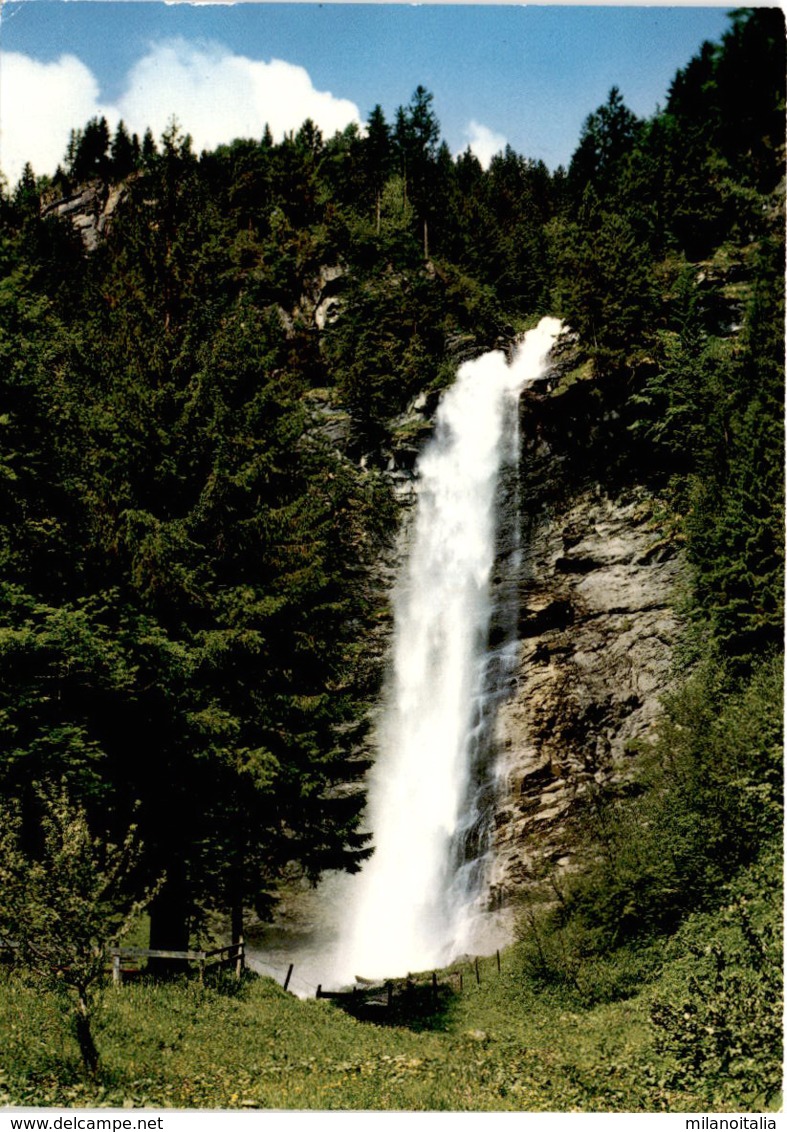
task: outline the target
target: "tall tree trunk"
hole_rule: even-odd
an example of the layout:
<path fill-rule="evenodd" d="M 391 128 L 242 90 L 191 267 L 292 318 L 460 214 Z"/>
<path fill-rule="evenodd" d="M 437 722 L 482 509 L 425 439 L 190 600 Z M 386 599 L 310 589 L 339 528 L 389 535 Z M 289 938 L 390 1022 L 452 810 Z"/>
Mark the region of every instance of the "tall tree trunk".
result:
<path fill-rule="evenodd" d="M 236 945 L 242 942 L 244 933 L 244 881 L 246 854 L 246 838 L 243 827 L 239 824 L 235 831 L 234 863 L 230 874 L 228 895 L 230 907 L 231 944 Z"/>
<path fill-rule="evenodd" d="M 231 910 L 231 940 L 232 944 L 237 944 L 242 940 L 244 932 L 243 907 L 241 900 L 237 900 L 233 902 Z"/>
<path fill-rule="evenodd" d="M 99 1054 L 92 1035 L 87 992 L 82 988 L 77 988 L 77 1009 L 75 1019 L 75 1033 L 85 1069 L 91 1076 L 95 1074 L 98 1068 Z"/>
<path fill-rule="evenodd" d="M 171 858 L 167 866 L 165 883 L 150 906 L 150 923 L 149 944 L 150 950 L 186 951 L 189 946 L 189 906 L 187 874 L 184 860 Z M 158 975 L 170 975 L 183 972 L 187 967 L 186 960 L 155 960 L 151 960 L 151 973 Z"/>

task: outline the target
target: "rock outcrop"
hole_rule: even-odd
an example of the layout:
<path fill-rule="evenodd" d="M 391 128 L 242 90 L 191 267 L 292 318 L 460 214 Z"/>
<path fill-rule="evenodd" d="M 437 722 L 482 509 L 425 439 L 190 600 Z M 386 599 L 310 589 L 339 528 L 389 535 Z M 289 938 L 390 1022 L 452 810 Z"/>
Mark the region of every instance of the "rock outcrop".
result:
<path fill-rule="evenodd" d="M 539 875 L 547 861 L 569 869 L 575 844 L 571 828 L 578 804 L 590 785 L 619 786 L 630 777 L 639 744 L 646 740 L 660 711 L 660 700 L 671 684 L 673 651 L 681 628 L 676 610 L 684 580 L 684 565 L 676 543 L 664 538 L 656 519 L 653 493 L 620 468 L 620 443 L 629 444 L 613 412 L 597 406 L 591 427 L 583 419 L 583 409 L 593 382 L 577 380 L 569 396 L 560 391 L 560 372 L 553 371 L 522 399 L 522 512 L 521 559 L 518 571 L 518 664 L 497 719 L 499 786 L 495 822 L 492 903 L 500 906 Z"/>
<path fill-rule="evenodd" d="M 652 504 L 645 490 L 632 488 L 615 495 L 583 491 L 547 517 L 533 521 L 527 535 L 522 567 L 518 628 L 520 659 L 508 698 L 499 708 L 497 724 L 502 789 L 496 819 L 493 891 L 502 899 L 529 882 L 545 859 L 568 865 L 572 842 L 565 825 L 589 783 L 607 784 L 627 778 L 637 741 L 646 738 L 658 713 L 660 698 L 670 684 L 672 650 L 680 628 L 674 607 L 682 575 L 681 562 L 673 547 L 663 544 L 652 522 Z"/>
<path fill-rule="evenodd" d="M 80 186 L 70 195 L 53 199 L 43 199 L 41 205 L 41 217 L 67 218 L 79 234 L 87 252 L 93 252 L 111 223 L 112 217 L 125 192 L 125 183 L 110 185 L 97 180 Z"/>

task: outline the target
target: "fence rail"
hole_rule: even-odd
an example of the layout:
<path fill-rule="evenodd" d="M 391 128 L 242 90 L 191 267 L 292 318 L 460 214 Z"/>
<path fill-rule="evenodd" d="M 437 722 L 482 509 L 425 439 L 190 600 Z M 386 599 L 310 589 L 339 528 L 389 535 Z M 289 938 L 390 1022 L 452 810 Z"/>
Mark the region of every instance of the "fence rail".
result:
<path fill-rule="evenodd" d="M 323 990 L 321 985 L 317 986 L 316 998 L 353 1002 L 372 1002 L 392 1006 L 394 991 L 392 982 L 388 981 L 384 984 L 378 985 L 354 987 L 346 991 L 331 991 Z"/>
<path fill-rule="evenodd" d="M 200 982 L 204 981 L 205 970 L 209 967 L 226 967 L 234 964 L 236 977 L 240 978 L 245 965 L 245 946 L 242 938 L 238 943 L 208 950 L 169 950 L 134 948 L 115 948 L 111 950 L 112 964 L 112 980 L 114 985 L 121 985 L 124 974 L 131 973 L 131 969 L 123 970 L 123 962 L 146 960 L 175 960 L 197 963 Z"/>
<path fill-rule="evenodd" d="M 267 959 L 263 953 L 253 949 L 244 958 L 245 965 L 257 974 L 274 979 L 283 989 L 300 997 L 333 1000 L 339 1005 L 356 1003 L 359 1007 L 367 1001 L 370 1006 L 379 1007 L 392 1006 L 395 1000 L 405 999 L 409 995 L 418 994 L 424 1001 L 424 993 L 431 989 L 434 1001 L 438 1000 L 441 993 L 449 990 L 460 994 L 472 983 L 479 985 L 494 972 L 501 976 L 501 956 L 499 950 L 486 956 L 466 955 L 448 970 L 440 971 L 439 979 L 436 971 L 418 973 L 387 980 L 370 980 L 357 977 L 355 986 L 337 990 L 327 990 L 296 973 L 296 964 L 292 962 L 282 964 Z M 228 952 L 231 948 L 219 948 L 215 953 Z M 190 954 L 210 956 L 212 952 Z"/>
<path fill-rule="evenodd" d="M 462 993 L 464 989 L 464 979 L 462 969 L 443 972 L 440 981 L 436 971 L 375 983 L 361 980 L 354 987 L 344 990 L 324 990 L 320 984 L 316 989 L 316 998 L 333 1000 L 348 1006 L 365 1004 L 391 1008 L 396 1000 L 406 1000 L 415 993 L 430 992 L 431 1000 L 435 1003 L 439 1000 L 440 992 L 451 989 L 454 993 Z M 479 957 L 468 957 L 467 962 L 470 972 L 474 974 L 477 985 L 481 985 L 481 970 Z M 499 949 L 494 956 L 497 974 L 502 973 Z M 288 979 L 293 971 L 290 965 Z"/>

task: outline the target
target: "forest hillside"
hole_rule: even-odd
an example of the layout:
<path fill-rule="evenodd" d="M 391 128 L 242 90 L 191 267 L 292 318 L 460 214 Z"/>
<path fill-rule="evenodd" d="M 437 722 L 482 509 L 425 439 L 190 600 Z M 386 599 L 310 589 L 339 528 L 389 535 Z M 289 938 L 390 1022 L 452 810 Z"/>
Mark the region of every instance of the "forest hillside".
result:
<path fill-rule="evenodd" d="M 584 1007 L 621 999 L 663 964 L 667 946 L 692 914 L 715 914 L 754 881 L 753 907 L 779 888 L 782 786 L 785 21 L 775 7 L 736 11 L 720 44 L 708 44 L 677 73 L 656 115 L 638 120 L 616 88 L 587 118 L 569 167 L 552 170 L 507 148 L 484 169 L 470 151 L 452 157 L 423 86 L 388 122 L 378 105 L 365 125 L 325 138 L 310 120 L 278 143 L 266 134 L 195 154 L 185 122 L 141 139 L 102 119 L 76 125 L 56 176 L 40 178 L 30 166 L 0 201 L 0 944 L 42 986 L 59 980 L 51 944 L 69 957 L 82 1058 L 97 1061 L 86 1019 L 100 990 L 106 945 L 145 907 L 151 947 L 186 949 L 222 920 L 234 940 L 251 917 L 269 917 L 282 882 L 358 867 L 370 850 L 362 819 L 369 711 L 381 684 L 380 627 L 390 614 L 377 565 L 399 519 L 387 469 L 411 442 L 405 413 L 416 397 L 445 388 L 461 360 L 511 342 L 544 313 L 560 316 L 572 334 L 563 387 L 594 426 L 595 462 L 657 500 L 663 537 L 677 545 L 689 569 L 676 692 L 628 790 L 593 794 L 582 822 L 588 861 L 552 902 L 523 910 L 522 970 L 536 994 L 577 994 Z M 698 1059 L 700 1017 L 667 996 L 652 1017 L 698 1096 L 774 1101 L 774 1065 L 775 941 L 741 901 L 737 959 L 725 943 L 694 1004 L 746 992 L 755 1012 Z M 18 1082 L 34 1071 L 22 1061 L 10 1097 L 43 1102 Z"/>

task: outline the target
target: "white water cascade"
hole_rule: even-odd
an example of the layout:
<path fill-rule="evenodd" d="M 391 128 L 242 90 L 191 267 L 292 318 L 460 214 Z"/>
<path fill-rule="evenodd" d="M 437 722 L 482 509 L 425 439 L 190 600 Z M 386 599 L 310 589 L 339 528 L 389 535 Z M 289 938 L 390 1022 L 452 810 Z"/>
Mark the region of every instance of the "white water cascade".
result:
<path fill-rule="evenodd" d="M 497 551 L 497 503 L 503 471 L 517 459 L 517 400 L 522 387 L 542 373 L 545 357 L 561 327 L 557 319 L 546 318 L 521 341 L 510 364 L 500 351 L 463 364 L 439 406 L 435 433 L 417 463 L 417 503 L 411 553 L 394 598 L 394 634 L 392 666 L 377 741 L 378 755 L 370 779 L 366 821 L 373 834 L 374 853 L 348 885 L 335 964 L 335 980 L 349 982 L 357 975 L 376 978 L 432 968 L 467 950 L 483 899 L 483 794 L 489 792 L 488 746 L 490 706 L 500 694 L 501 672 L 512 666 L 499 658 L 494 666 L 488 646 L 493 605 L 491 579 Z"/>

